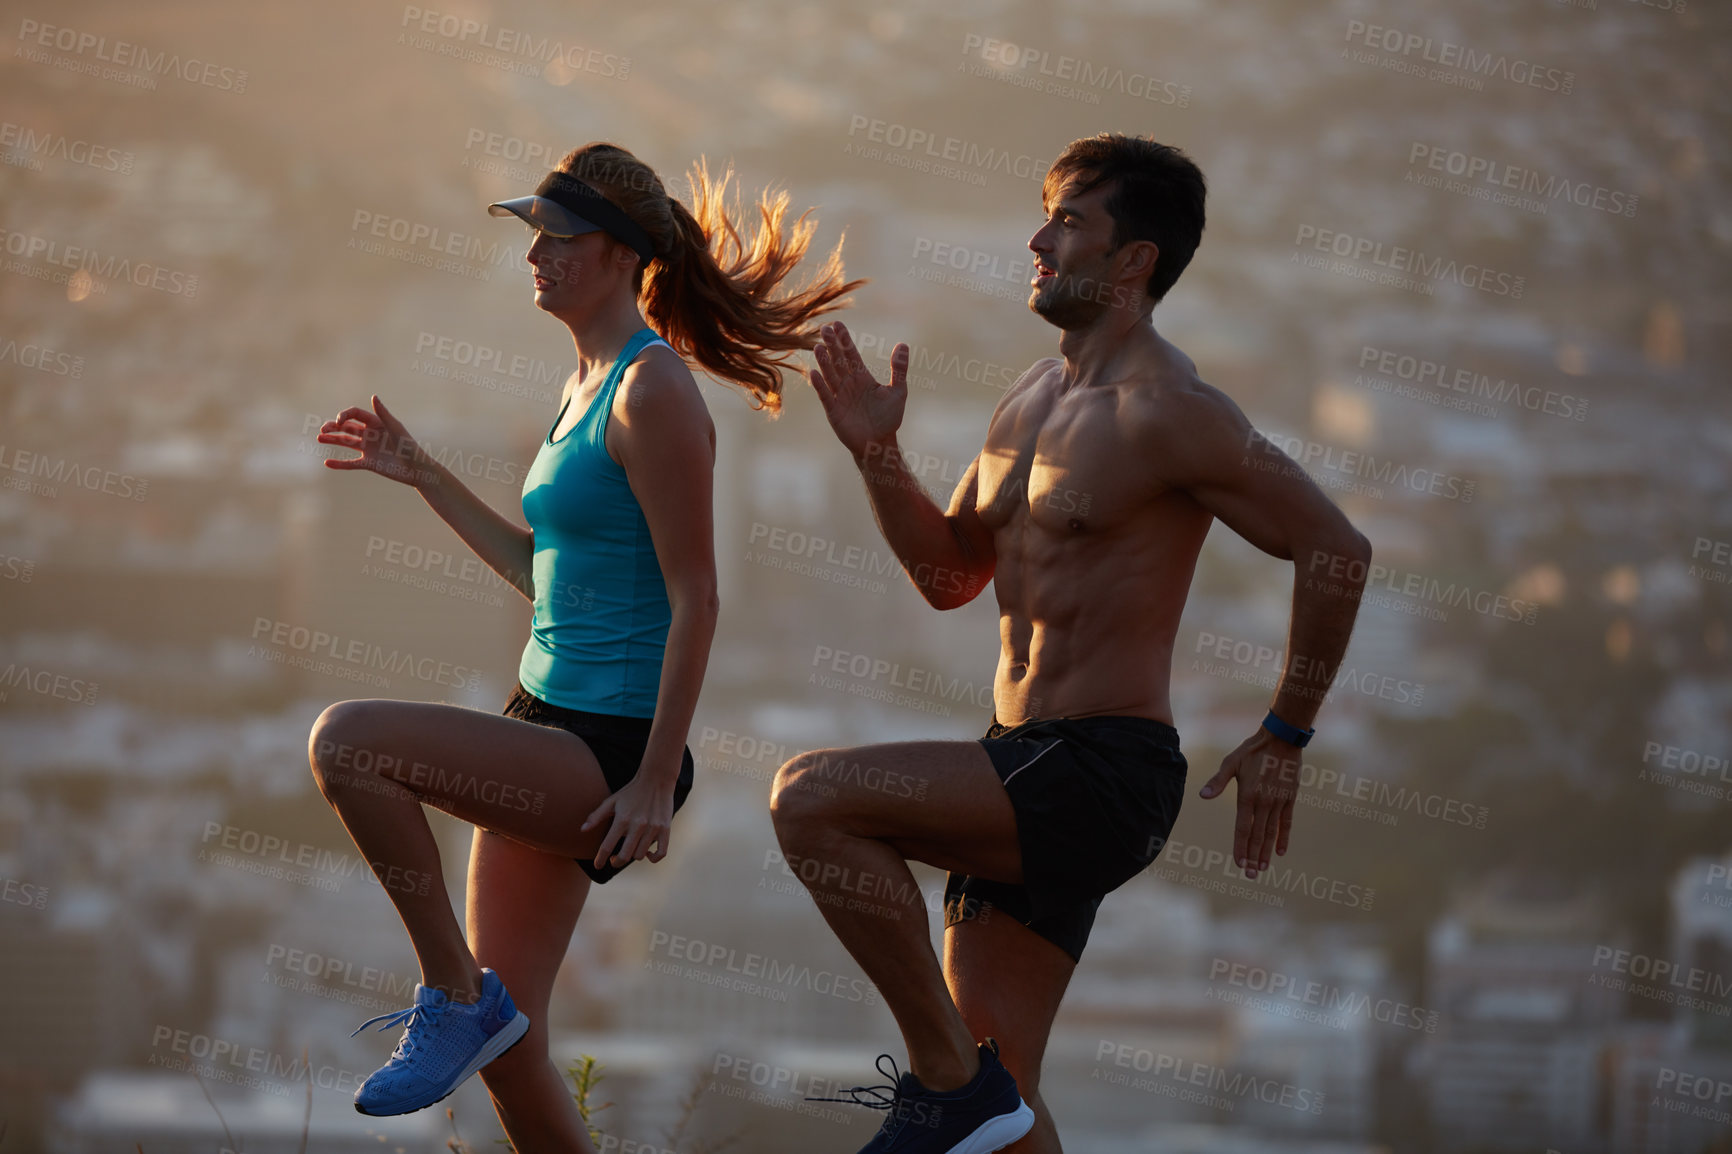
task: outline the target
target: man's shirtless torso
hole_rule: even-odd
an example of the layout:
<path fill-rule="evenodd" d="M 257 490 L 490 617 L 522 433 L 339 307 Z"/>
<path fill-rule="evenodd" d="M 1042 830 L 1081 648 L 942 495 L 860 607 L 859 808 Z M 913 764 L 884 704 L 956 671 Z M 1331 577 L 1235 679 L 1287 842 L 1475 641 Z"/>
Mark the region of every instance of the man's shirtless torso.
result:
<path fill-rule="evenodd" d="M 959 485 L 952 512 L 972 504 L 993 539 L 1002 649 L 993 686 L 998 719 L 1009 726 L 1031 718 L 1124 713 L 1173 723 L 1168 686 L 1174 640 L 1200 550 L 1213 518 L 1195 499 L 1164 481 L 1159 444 L 1177 432 L 1171 426 L 1186 393 L 1212 389 L 1198 380 L 1190 359 L 1151 330 L 1132 363 L 1111 380 L 1066 383 L 1061 359 L 1039 361 L 1007 394 L 995 413 L 976 465 Z"/>

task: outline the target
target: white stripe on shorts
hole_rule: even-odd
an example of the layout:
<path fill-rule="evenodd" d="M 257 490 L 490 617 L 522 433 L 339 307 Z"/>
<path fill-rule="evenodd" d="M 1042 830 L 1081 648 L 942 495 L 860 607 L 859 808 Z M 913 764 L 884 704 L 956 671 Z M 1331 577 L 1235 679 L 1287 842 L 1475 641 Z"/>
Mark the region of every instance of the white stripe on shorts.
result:
<path fill-rule="evenodd" d="M 1007 786 L 1012 778 L 1027 768 L 1058 744 L 1062 743 L 1064 738 L 1060 737 L 1055 739 L 1027 762 L 1018 767 L 1003 779 L 1003 784 Z"/>

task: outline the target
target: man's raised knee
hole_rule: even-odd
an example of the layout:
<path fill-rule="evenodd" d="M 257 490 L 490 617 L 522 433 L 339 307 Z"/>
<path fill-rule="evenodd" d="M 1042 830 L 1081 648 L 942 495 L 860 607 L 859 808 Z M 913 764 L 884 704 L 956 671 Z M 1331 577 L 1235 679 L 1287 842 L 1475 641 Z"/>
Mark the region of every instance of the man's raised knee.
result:
<path fill-rule="evenodd" d="M 779 768 L 773 783 L 770 804 L 772 819 L 780 828 L 812 819 L 824 805 L 826 799 L 823 791 L 814 788 L 815 779 L 825 759 L 826 751 L 809 751 L 790 759 Z"/>

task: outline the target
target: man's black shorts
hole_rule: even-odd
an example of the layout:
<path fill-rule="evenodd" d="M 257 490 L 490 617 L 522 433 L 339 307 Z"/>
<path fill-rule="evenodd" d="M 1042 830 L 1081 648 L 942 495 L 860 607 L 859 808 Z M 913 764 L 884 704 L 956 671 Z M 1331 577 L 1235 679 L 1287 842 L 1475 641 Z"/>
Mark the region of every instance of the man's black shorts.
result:
<path fill-rule="evenodd" d="M 1078 718 L 1034 719 L 1011 728 L 994 721 L 981 741 L 1015 810 L 1025 880 L 1019 885 L 951 873 L 946 884 L 945 923 L 949 926 L 997 907 L 1079 960 L 1102 898 L 1154 862 L 1179 814 L 1187 770 L 1176 730 L 1164 722 L 1135 716 L 1104 715 Z"/>
<path fill-rule="evenodd" d="M 505 716 L 567 730 L 583 740 L 598 760 L 610 793 L 618 792 L 636 776 L 654 719 L 602 714 L 570 709 L 548 703 L 536 697 L 518 683 L 502 711 Z M 694 781 L 694 760 L 688 745 L 684 750 L 674 793 L 674 809 L 677 814 Z M 595 883 L 605 883 L 626 866 L 608 865 L 597 870 L 592 857 L 575 859 Z"/>

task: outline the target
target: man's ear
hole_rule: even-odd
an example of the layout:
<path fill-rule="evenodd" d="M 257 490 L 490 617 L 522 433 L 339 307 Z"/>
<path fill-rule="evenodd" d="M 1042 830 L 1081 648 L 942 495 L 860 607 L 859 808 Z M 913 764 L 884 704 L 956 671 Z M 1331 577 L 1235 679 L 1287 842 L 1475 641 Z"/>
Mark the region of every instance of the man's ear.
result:
<path fill-rule="evenodd" d="M 1134 276 L 1145 283 L 1157 264 L 1160 250 L 1154 242 L 1146 240 L 1129 241 L 1124 247 L 1128 254 L 1120 271 Z"/>

